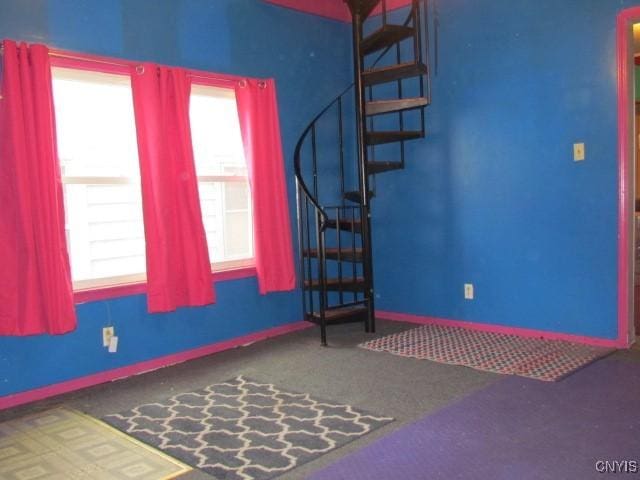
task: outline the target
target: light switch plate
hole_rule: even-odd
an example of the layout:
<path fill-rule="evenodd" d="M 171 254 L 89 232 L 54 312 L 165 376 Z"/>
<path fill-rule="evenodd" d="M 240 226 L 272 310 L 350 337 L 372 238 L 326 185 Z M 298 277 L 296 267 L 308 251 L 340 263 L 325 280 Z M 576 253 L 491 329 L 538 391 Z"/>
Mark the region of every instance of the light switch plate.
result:
<path fill-rule="evenodd" d="M 473 300 L 474 298 L 474 288 L 473 284 L 467 283 L 468 284 L 464 284 L 464 298 L 468 300 Z"/>
<path fill-rule="evenodd" d="M 585 144 L 583 143 L 575 143 L 574 146 L 574 161 L 581 161 L 585 160 Z"/>

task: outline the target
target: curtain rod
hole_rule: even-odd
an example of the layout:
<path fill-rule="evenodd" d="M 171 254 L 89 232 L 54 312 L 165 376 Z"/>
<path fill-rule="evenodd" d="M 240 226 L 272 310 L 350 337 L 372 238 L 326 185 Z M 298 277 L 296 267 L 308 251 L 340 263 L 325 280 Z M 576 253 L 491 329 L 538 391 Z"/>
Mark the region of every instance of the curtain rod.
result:
<path fill-rule="evenodd" d="M 75 55 L 53 50 L 50 50 L 49 55 L 60 58 L 92 62 L 121 67 L 130 67 L 134 66 L 139 69 L 146 62 L 138 62 L 125 60 L 121 61 L 115 61 L 105 60 L 100 58 L 88 57 L 80 55 Z M 188 71 L 188 76 L 192 78 L 198 78 L 206 80 L 222 81 L 234 84 L 237 82 L 244 82 L 243 78 L 234 79 L 221 77 L 217 77 L 213 75 L 207 75 L 192 73 L 190 69 L 186 68 L 184 69 Z"/>
<path fill-rule="evenodd" d="M 82 56 L 69 54 L 53 50 L 49 50 L 49 56 L 60 58 L 64 58 L 68 59 L 86 61 L 98 63 L 115 66 L 125 67 L 129 67 L 135 65 L 135 62 L 121 61 L 122 62 L 113 61 L 90 57 L 84 57 Z"/>
<path fill-rule="evenodd" d="M 119 61 L 115 60 L 107 60 L 90 56 L 75 55 L 61 51 L 50 49 L 48 54 L 53 57 L 97 63 L 114 66 L 123 67 L 140 66 L 142 62 L 138 62 L 126 60 Z M 218 82 L 225 82 L 230 84 L 234 84 L 238 83 L 242 86 L 246 85 L 246 79 L 241 77 L 237 78 L 220 77 L 213 75 L 208 75 L 187 69 L 186 67 L 189 77 Z M 259 80 L 257 85 L 261 88 L 265 88 L 267 83 L 263 80 Z M 4 54 L 4 41 L 0 41 L 0 54 Z"/>
<path fill-rule="evenodd" d="M 217 77 L 213 76 L 209 76 L 194 74 L 189 73 L 188 76 L 192 78 L 195 78 L 207 80 L 221 81 L 231 83 L 237 83 L 244 82 L 244 80 L 242 79 L 234 79 Z"/>

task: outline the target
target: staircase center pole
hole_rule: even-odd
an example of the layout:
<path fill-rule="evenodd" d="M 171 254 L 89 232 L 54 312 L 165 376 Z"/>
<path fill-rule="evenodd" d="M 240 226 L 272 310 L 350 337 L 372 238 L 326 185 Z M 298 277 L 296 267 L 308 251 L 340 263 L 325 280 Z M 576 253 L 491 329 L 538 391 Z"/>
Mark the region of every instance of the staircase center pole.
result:
<path fill-rule="evenodd" d="M 363 248 L 363 271 L 365 295 L 368 304 L 367 321 L 365 325 L 366 332 L 375 332 L 374 286 L 373 275 L 371 226 L 369 190 L 369 179 L 367 171 L 367 151 L 365 139 L 365 104 L 366 100 L 364 84 L 362 79 L 363 65 L 363 57 L 361 53 L 361 40 L 363 36 L 363 20 L 359 6 L 352 8 L 352 23 L 355 95 L 358 165 L 359 184 L 361 199 L 361 217 Z"/>

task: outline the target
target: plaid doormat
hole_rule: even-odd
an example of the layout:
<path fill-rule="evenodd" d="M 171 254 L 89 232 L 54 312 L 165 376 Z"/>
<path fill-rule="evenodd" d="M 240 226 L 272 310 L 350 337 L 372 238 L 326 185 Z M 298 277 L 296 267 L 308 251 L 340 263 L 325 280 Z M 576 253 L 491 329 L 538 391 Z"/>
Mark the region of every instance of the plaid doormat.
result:
<path fill-rule="evenodd" d="M 366 434 L 393 420 L 387 417 L 373 415 L 347 405 L 318 400 L 307 394 L 294 393 L 280 389 L 271 384 L 262 383 L 240 376 L 224 383 L 213 385 L 198 391 L 178 394 L 162 402 L 142 405 L 122 413 L 106 416 L 103 420 L 122 431 L 220 479 L 231 480 L 270 479 Z"/>
<path fill-rule="evenodd" d="M 451 327 L 430 324 L 365 342 L 358 346 L 369 350 L 387 352 L 401 356 L 430 360 L 447 364 L 462 365 L 481 370 L 504 374 L 512 374 L 544 381 L 557 381 L 564 377 L 598 359 L 613 352 L 613 349 L 599 348 L 565 341 L 549 340 L 473 330 L 460 327 Z"/>

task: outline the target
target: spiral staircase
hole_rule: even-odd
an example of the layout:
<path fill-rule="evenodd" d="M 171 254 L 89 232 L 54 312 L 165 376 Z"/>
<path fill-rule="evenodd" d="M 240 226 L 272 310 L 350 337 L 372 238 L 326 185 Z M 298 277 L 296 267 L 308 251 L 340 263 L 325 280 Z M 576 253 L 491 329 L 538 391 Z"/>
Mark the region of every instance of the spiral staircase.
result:
<path fill-rule="evenodd" d="M 362 322 L 366 332 L 375 332 L 374 274 L 372 256 L 371 206 L 373 198 L 377 195 L 376 176 L 404 168 L 406 143 L 425 137 L 425 110 L 431 102 L 429 58 L 429 0 L 412 0 L 410 7 L 390 12 L 387 8 L 387 0 L 345 0 L 352 13 L 354 82 L 321 111 L 305 129 L 297 144 L 294 155 L 297 201 L 299 260 L 304 316 L 305 320 L 320 324 L 322 346 L 327 344 L 327 326 L 338 323 Z"/>

